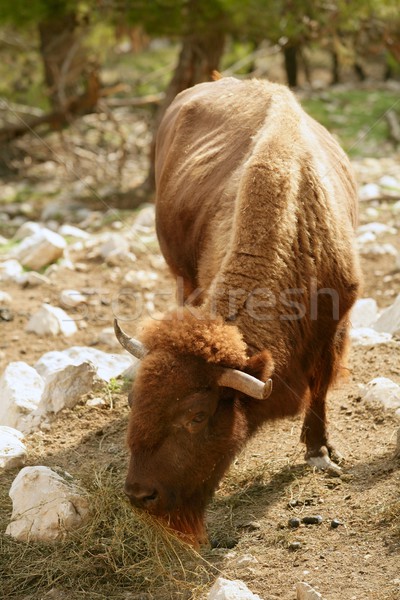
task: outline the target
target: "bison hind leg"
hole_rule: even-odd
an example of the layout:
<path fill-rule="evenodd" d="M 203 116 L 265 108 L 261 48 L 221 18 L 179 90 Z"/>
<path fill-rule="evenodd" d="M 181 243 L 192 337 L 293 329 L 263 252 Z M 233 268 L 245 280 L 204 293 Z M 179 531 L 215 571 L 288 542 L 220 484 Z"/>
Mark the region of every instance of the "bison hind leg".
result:
<path fill-rule="evenodd" d="M 326 396 L 330 386 L 343 369 L 343 362 L 345 358 L 348 342 L 348 324 L 345 320 L 339 326 L 320 354 L 317 362 L 312 370 L 309 380 L 311 398 L 309 406 L 306 412 L 301 435 L 301 439 L 306 445 L 307 449 L 305 459 L 309 465 L 318 469 L 340 472 L 339 463 L 344 459 L 334 448 L 328 440 L 326 413 Z"/>
<path fill-rule="evenodd" d="M 326 470 L 339 473 L 341 472 L 341 467 L 336 463 L 341 461 L 342 459 L 341 455 L 333 448 L 329 444 L 325 446 L 321 446 L 317 451 L 307 451 L 305 457 L 307 464 L 320 470 Z M 341 457 L 338 459 L 337 457 Z"/>

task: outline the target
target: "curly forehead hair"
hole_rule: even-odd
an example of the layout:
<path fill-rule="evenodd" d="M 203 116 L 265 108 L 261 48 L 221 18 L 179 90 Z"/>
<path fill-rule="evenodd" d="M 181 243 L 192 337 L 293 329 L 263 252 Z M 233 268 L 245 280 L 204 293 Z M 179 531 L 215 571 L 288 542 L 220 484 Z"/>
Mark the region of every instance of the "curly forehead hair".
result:
<path fill-rule="evenodd" d="M 208 362 L 222 366 L 240 369 L 244 367 L 247 361 L 247 347 L 237 327 L 233 325 L 226 324 L 221 317 L 211 318 L 205 317 L 201 310 L 192 307 L 180 309 L 165 314 L 161 321 L 151 321 L 146 324 L 140 338 L 149 350 L 164 349 L 172 352 L 187 353 L 202 358 Z"/>

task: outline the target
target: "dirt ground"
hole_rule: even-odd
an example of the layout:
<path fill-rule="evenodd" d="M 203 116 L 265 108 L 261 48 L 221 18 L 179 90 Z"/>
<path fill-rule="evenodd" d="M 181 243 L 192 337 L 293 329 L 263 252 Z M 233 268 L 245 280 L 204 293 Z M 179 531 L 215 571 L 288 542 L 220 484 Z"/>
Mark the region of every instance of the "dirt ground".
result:
<path fill-rule="evenodd" d="M 343 475 L 336 477 L 312 470 L 303 461 L 304 448 L 299 442 L 301 419 L 297 418 L 266 426 L 247 446 L 223 481 L 209 510 L 207 518 L 210 538 L 218 548 L 202 550 L 202 555 L 228 579 L 241 579 L 264 600 L 294 600 L 296 581 L 307 581 L 328 600 L 395 600 L 400 598 L 400 564 L 399 459 L 394 457 L 399 420 L 379 406 L 366 405 L 360 398 L 358 386 L 377 376 L 389 377 L 400 384 L 399 342 L 394 341 L 384 345 L 351 348 L 349 380 L 339 383 L 329 395 L 329 419 L 332 440 L 344 457 Z M 6 286 L 12 296 L 14 320 L 1 323 L 1 370 L 11 361 L 22 360 L 32 365 L 45 351 L 79 345 L 92 345 L 107 352 L 111 350 L 97 341 L 100 330 L 112 324 L 113 313 L 124 316 L 132 314 L 135 288 L 121 296 L 127 266 L 111 268 L 98 258 L 88 258 L 86 250 L 73 253 L 73 262 L 85 265 L 78 270 L 62 269 L 49 285 L 23 289 L 14 283 Z M 126 468 L 125 430 L 127 419 L 126 392 L 103 391 L 107 404 L 101 408 L 89 408 L 84 402 L 60 415 L 49 430 L 40 430 L 27 436 L 28 463 L 62 467 L 78 479 L 92 476 L 100 468 L 114 468 L 122 477 Z M 73 339 L 41 338 L 24 331 L 31 314 L 45 301 L 57 305 L 62 289 L 75 289 L 87 294 L 89 303 L 84 315 L 75 312 L 79 330 Z M 393 257 L 362 258 L 365 281 L 363 296 L 375 297 L 380 307 L 389 305 L 400 292 L 400 274 L 394 271 Z M 155 298 L 156 309 L 163 309 L 173 303 L 172 285 L 154 240 L 145 248 L 138 248 L 135 268 L 159 273 L 156 292 L 167 292 Z M 1 475 L 1 530 L 8 522 L 11 506 L 7 493 L 17 470 Z M 391 220 L 390 204 L 379 208 L 379 217 L 371 219 L 366 211 L 370 203 L 362 203 L 360 223 L 376 220 L 387 222 Z M 288 518 L 321 515 L 324 521 L 318 525 L 304 525 L 292 530 L 288 525 Z M 391 242 L 400 252 L 400 238 L 390 234 L 379 241 Z M 137 596 L 132 589 L 130 598 L 163 598 L 163 594 Z M 130 228 L 135 215 L 124 216 L 123 228 Z M 136 319 L 125 326 L 133 334 L 141 320 Z M 336 518 L 342 523 L 334 530 L 330 524 Z M 168 597 L 181 598 L 178 591 Z M 71 592 L 64 598 L 75 600 Z"/>

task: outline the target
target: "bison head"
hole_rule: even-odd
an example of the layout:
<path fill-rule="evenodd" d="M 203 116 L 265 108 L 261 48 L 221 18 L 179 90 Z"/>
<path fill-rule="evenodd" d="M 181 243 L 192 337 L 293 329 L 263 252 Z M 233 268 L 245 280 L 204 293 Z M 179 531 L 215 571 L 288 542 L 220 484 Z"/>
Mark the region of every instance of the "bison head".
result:
<path fill-rule="evenodd" d="M 206 505 L 231 462 L 249 436 L 249 425 L 243 405 L 257 397 L 256 403 L 268 396 L 271 390 L 271 380 L 264 383 L 249 374 L 256 369 L 259 376 L 268 377 L 272 371 L 272 362 L 267 352 L 249 359 L 247 354 L 248 350 L 236 326 L 226 324 L 220 319 L 204 319 L 199 311 L 182 309 L 146 326 L 142 336 L 143 344 L 127 337 L 116 323 L 116 333 L 121 344 L 133 354 L 142 359 L 131 392 L 131 411 L 128 429 L 128 443 L 131 455 L 125 490 L 133 505 L 143 509 L 163 521 L 189 541 L 198 544 L 205 540 L 204 515 Z"/>

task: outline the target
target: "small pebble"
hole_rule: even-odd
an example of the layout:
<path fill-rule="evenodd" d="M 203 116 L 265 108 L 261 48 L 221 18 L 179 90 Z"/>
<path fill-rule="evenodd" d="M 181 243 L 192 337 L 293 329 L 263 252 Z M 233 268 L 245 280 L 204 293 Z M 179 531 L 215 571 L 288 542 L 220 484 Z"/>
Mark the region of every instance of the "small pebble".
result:
<path fill-rule="evenodd" d="M 222 548 L 227 549 L 231 549 L 235 547 L 238 543 L 238 540 L 237 540 L 233 538 L 229 538 L 224 540 L 220 540 L 215 538 L 210 541 L 211 548 L 213 549 Z"/>
<path fill-rule="evenodd" d="M 303 547 L 302 546 L 301 542 L 291 542 L 288 547 L 290 549 L 288 550 L 295 551 L 299 550 Z"/>
<path fill-rule="evenodd" d="M 303 517 L 302 522 L 307 525 L 318 524 L 322 523 L 323 519 L 324 518 L 320 515 L 315 515 L 317 516 L 309 516 Z"/>
<path fill-rule="evenodd" d="M 301 522 L 300 519 L 296 518 L 290 518 L 288 521 L 288 525 L 292 528 L 296 528 L 300 527 Z"/>
<path fill-rule="evenodd" d="M 331 522 L 331 528 L 334 529 L 338 528 L 339 526 L 343 524 L 342 522 L 337 519 L 333 519 Z"/>
<path fill-rule="evenodd" d="M 259 522 L 255 521 L 253 521 L 246 523 L 243 527 L 243 528 L 248 530 L 249 531 L 257 531 L 261 529 L 261 525 Z"/>

